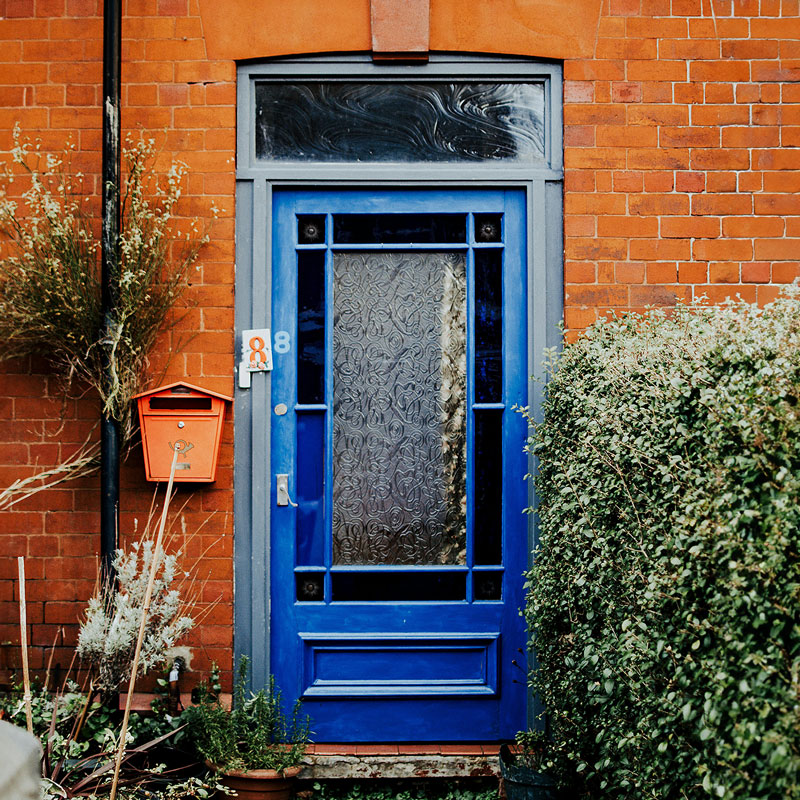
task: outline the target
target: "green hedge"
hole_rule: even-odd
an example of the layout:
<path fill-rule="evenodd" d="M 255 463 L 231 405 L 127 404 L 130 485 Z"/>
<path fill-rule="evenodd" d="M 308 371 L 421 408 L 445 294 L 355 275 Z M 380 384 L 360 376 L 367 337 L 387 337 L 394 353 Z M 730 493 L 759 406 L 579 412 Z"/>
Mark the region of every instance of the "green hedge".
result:
<path fill-rule="evenodd" d="M 685 307 L 599 323 L 552 361 L 543 424 L 536 426 L 528 445 L 541 461 L 536 479 L 542 541 L 529 580 L 528 618 L 540 666 L 531 677 L 547 708 L 555 745 L 554 769 L 571 793 L 607 798 L 800 798 L 800 529 L 800 298 L 792 291 L 762 312 L 745 304 Z"/>

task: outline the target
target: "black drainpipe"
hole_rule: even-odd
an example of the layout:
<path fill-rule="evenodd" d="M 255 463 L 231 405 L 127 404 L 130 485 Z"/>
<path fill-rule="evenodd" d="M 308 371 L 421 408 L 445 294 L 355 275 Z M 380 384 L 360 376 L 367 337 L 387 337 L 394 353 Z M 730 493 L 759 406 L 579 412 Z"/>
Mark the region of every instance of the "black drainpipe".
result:
<path fill-rule="evenodd" d="M 121 0 L 104 0 L 103 95 L 102 188 L 101 299 L 103 338 L 107 337 L 116 325 L 116 298 L 114 278 L 117 272 L 119 226 L 120 222 L 120 83 L 121 61 Z M 100 476 L 101 484 L 100 525 L 102 573 L 104 577 L 110 576 L 112 558 L 118 542 L 120 433 L 118 421 L 101 415 L 101 459 Z M 103 347 L 105 380 L 110 381 L 110 349 Z"/>

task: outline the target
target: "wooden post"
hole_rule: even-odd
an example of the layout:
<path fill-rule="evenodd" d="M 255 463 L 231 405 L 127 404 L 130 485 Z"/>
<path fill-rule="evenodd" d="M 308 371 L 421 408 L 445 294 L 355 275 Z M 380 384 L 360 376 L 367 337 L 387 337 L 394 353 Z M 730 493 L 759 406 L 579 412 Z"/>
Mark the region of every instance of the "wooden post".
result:
<path fill-rule="evenodd" d="M 22 658 L 24 697 L 27 727 L 29 732 L 33 734 L 30 681 L 28 657 L 25 582 L 25 574 L 24 559 L 21 555 L 18 559 L 19 586 L 20 634 L 20 639 Z"/>

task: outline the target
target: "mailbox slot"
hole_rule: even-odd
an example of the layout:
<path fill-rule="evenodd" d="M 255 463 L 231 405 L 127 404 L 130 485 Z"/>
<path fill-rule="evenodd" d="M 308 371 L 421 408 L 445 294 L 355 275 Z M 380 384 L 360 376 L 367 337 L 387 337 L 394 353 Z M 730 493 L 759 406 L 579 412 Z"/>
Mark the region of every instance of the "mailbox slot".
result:
<path fill-rule="evenodd" d="M 174 478 L 175 482 L 211 482 L 215 480 L 220 441 L 226 405 L 232 398 L 182 382 L 151 390 L 137 396 L 146 475 L 148 481 L 163 481 L 168 480 L 176 445 L 179 446 Z"/>
<path fill-rule="evenodd" d="M 149 406 L 150 410 L 165 410 L 200 411 L 211 411 L 212 407 L 212 399 L 200 397 L 170 397 L 156 396 L 149 399 Z"/>

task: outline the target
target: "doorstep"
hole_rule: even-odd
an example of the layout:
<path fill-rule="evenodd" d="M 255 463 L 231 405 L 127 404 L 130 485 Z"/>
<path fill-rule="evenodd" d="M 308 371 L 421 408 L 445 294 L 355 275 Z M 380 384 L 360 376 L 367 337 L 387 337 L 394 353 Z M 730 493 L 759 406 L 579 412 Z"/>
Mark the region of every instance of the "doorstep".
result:
<path fill-rule="evenodd" d="M 370 744 L 316 743 L 309 746 L 299 779 L 355 779 L 359 780 L 376 779 L 413 779 L 499 777 L 499 744 L 454 744 L 448 743 Z"/>

